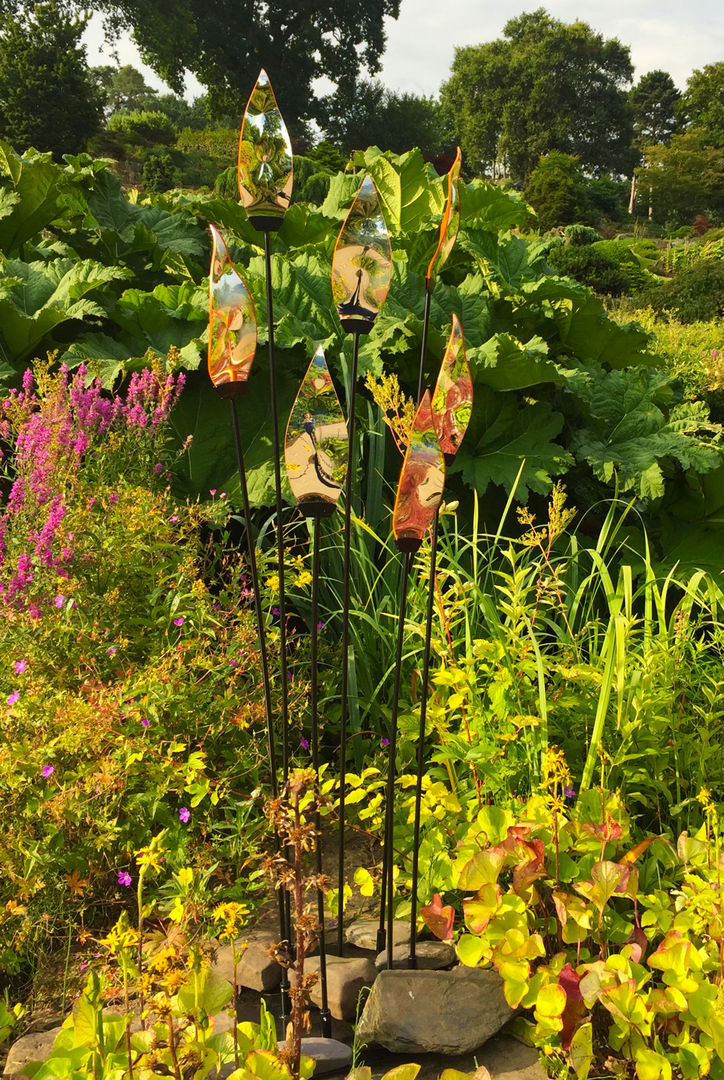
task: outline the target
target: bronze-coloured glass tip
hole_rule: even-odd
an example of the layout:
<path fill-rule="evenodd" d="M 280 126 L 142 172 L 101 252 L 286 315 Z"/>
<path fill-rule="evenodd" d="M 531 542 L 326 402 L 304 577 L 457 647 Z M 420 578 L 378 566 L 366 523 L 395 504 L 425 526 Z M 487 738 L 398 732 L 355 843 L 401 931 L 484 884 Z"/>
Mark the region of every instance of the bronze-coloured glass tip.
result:
<path fill-rule="evenodd" d="M 303 514 L 310 516 L 327 516 L 333 513 L 342 490 L 346 476 L 348 453 L 348 432 L 344 417 L 321 346 L 313 357 L 297 395 L 287 425 L 284 453 L 289 484 Z"/>
<path fill-rule="evenodd" d="M 430 393 L 426 390 L 418 408 L 404 459 L 397 491 L 393 515 L 393 531 L 397 548 L 404 552 L 413 552 L 419 549 L 426 532 L 432 523 L 442 499 L 445 479 L 445 463 L 433 422 Z"/>
<path fill-rule="evenodd" d="M 375 186 L 370 176 L 366 175 L 344 223 L 335 246 L 332 262 L 332 292 L 343 329 L 350 333 L 369 333 L 386 298 L 392 276 L 392 255 L 389 235 Z"/>
<path fill-rule="evenodd" d="M 214 387 L 222 397 L 232 398 L 240 396 L 246 391 L 250 370 L 255 356 L 257 341 L 257 317 L 254 303 L 244 282 L 235 267 L 222 234 L 214 225 L 209 225 L 212 238 L 212 252 L 209 282 L 209 322 L 208 371 Z"/>
<path fill-rule="evenodd" d="M 426 290 L 430 290 L 436 278 L 449 256 L 455 244 L 460 225 L 460 208 L 459 187 L 462 156 L 458 146 L 455 159 L 447 177 L 447 200 L 440 227 L 438 245 L 429 264 L 426 276 Z"/>
<path fill-rule="evenodd" d="M 465 345 L 462 327 L 457 315 L 453 314 L 451 331 L 432 398 L 432 410 L 433 420 L 442 451 L 447 465 L 451 464 L 458 450 L 467 429 L 472 412 L 473 394 L 472 376 L 465 352 Z"/>
<path fill-rule="evenodd" d="M 293 184 L 293 160 L 291 142 L 267 74 L 262 68 L 247 105 L 241 127 L 238 158 L 238 181 L 241 201 L 253 226 L 259 231 L 265 232 L 278 230 L 283 222 L 284 215 L 290 204 Z"/>

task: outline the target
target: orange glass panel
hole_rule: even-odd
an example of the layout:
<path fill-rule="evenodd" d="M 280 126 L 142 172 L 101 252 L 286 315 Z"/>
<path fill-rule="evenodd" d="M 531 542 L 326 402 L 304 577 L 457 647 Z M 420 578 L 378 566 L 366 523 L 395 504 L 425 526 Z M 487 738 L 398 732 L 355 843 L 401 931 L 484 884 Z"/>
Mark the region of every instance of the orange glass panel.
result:
<path fill-rule="evenodd" d="M 388 293 L 392 271 L 392 255 L 389 235 L 374 184 L 370 176 L 366 175 L 356 198 L 350 209 L 335 246 L 332 262 L 332 292 L 343 329 L 347 332 L 369 333 Z"/>
<path fill-rule="evenodd" d="M 209 375 L 216 390 L 224 397 L 237 397 L 245 392 L 257 345 L 257 317 L 254 303 L 243 280 L 234 266 L 222 235 L 215 226 L 209 225 L 212 236 L 212 254 L 209 281 L 209 324 L 208 365 Z"/>
<path fill-rule="evenodd" d="M 448 174 L 448 188 L 446 205 L 441 224 L 438 245 L 429 265 L 426 276 L 426 289 L 430 289 L 437 275 L 447 260 L 454 246 L 458 234 L 460 219 L 459 180 L 462 160 L 459 146 L 454 162 Z"/>
<path fill-rule="evenodd" d="M 266 71 L 262 69 L 248 102 L 241 127 L 238 160 L 238 180 L 241 201 L 254 227 L 261 231 L 272 231 L 280 228 L 286 211 L 290 203 L 293 184 L 293 162 L 291 142 Z"/>
<path fill-rule="evenodd" d="M 321 346 L 313 357 L 298 393 L 290 415 L 285 437 L 285 460 L 289 484 L 302 512 L 307 515 L 327 516 L 333 512 L 345 481 L 348 456 L 348 433 L 344 417 Z"/>
<path fill-rule="evenodd" d="M 445 479 L 445 463 L 433 422 L 430 393 L 426 391 L 419 405 L 411 433 L 400 476 L 393 515 L 393 531 L 397 548 L 402 551 L 414 552 L 419 548 L 441 502 Z"/>
<path fill-rule="evenodd" d="M 433 423 L 447 464 L 451 463 L 458 450 L 468 426 L 472 410 L 473 392 L 471 371 L 466 357 L 463 330 L 457 315 L 452 315 L 452 328 L 432 398 Z"/>

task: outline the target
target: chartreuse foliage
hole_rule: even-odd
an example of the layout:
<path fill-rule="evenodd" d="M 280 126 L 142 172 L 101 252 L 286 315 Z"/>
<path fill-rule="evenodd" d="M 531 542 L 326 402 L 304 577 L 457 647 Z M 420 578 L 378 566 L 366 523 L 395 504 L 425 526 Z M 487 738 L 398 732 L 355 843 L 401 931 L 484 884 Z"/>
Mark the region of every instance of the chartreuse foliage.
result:
<path fill-rule="evenodd" d="M 682 833 L 676 846 L 653 834 L 632 845 L 628 819 L 617 796 L 600 789 L 581 796 L 573 810 L 565 809 L 565 762 L 552 751 L 544 777 L 548 793 L 534 796 L 517 810 L 483 806 L 451 856 L 451 887 L 463 893 L 461 927 L 454 931 L 455 913 L 438 895 L 422 915 L 437 937 L 455 940 L 459 959 L 468 966 L 492 966 L 500 974 L 508 1004 L 530 1010 L 530 1019 L 518 1019 L 518 1028 L 550 1058 L 565 1061 L 580 1080 L 604 1070 L 623 1073 L 630 1062 L 640 1080 L 670 1080 L 673 1075 L 695 1080 L 700 1076 L 724 1077 L 724 1018 L 721 1005 L 721 968 L 724 939 L 720 878 L 724 870 L 716 825 L 716 810 L 706 789 L 700 795 L 706 821 L 693 837 Z"/>
<path fill-rule="evenodd" d="M 528 222 L 528 207 L 517 193 L 477 180 L 462 187 L 462 224 L 457 245 L 432 295 L 428 377 L 433 379 L 454 311 L 462 320 L 476 387 L 473 422 L 449 477 L 451 489 L 469 486 L 482 494 L 493 482 L 525 501 L 529 492 L 547 494 L 555 478 L 568 473 L 582 492 L 628 491 L 655 504 L 678 486 L 691 492 L 719 462 L 718 430 L 709 426 L 704 408 L 683 402 L 679 385 L 651 368 L 648 334 L 636 325 L 620 326 L 609 319 L 598 300 L 583 285 L 553 276 L 544 261 L 545 245 L 524 240 L 512 231 Z M 78 156 L 61 168 L 36 155 L 20 158 L 4 145 L 0 165 L 5 260 L 0 296 L 4 374 L 10 380 L 28 358 L 56 345 L 69 365 L 89 362 L 110 385 L 121 371 L 140 367 L 147 348 L 162 356 L 173 345 L 188 372 L 200 367 L 207 326 L 208 220 L 228 230 L 234 256 L 257 302 L 261 343 L 265 342 L 265 283 L 261 241 L 237 203 L 214 195 L 126 196 L 105 163 Z M 351 358 L 351 339 L 342 333 L 331 303 L 330 264 L 336 234 L 359 185 L 360 176 L 341 173 L 333 177 L 322 206 L 292 205 L 275 240 L 272 267 L 282 422 L 312 350 L 321 343 L 338 375 L 343 375 Z M 373 148 L 358 156 L 357 165 L 375 179 L 392 239 L 396 267 L 388 299 L 361 351 L 361 374 L 394 371 L 408 392 L 415 384 L 422 330 L 425 269 L 436 244 L 445 186 L 415 150 L 396 158 Z M 202 371 L 190 378 L 186 409 L 176 415 L 179 435 L 195 434 L 188 460 L 187 487 L 197 493 L 208 484 L 213 456 L 216 480 L 233 485 L 233 457 L 224 404 L 204 391 L 205 377 Z M 269 497 L 268 435 L 256 421 L 243 427 L 254 499 L 264 503 Z M 263 349 L 251 381 L 250 417 L 262 416 L 266 382 Z"/>

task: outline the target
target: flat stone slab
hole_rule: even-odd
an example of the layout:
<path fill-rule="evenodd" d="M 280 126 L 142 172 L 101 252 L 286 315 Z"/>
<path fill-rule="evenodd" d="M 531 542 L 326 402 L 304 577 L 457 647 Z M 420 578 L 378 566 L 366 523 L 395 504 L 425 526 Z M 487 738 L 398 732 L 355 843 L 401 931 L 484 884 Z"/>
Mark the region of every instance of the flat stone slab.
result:
<path fill-rule="evenodd" d="M 302 1054 L 312 1057 L 316 1063 L 314 1076 L 323 1075 L 329 1073 L 347 1071 L 352 1061 L 352 1050 L 348 1045 L 336 1039 L 319 1037 L 303 1037 L 302 1042 Z M 279 1042 L 279 1049 L 285 1048 L 287 1041 Z"/>
<path fill-rule="evenodd" d="M 423 941 L 416 943 L 415 950 L 417 966 L 415 970 L 436 970 L 450 968 L 457 962 L 455 947 L 440 941 Z M 397 945 L 392 950 L 392 969 L 408 969 L 408 961 L 410 948 L 409 944 Z M 375 964 L 378 971 L 386 970 L 387 966 L 387 951 L 385 950 L 376 957 Z"/>
<path fill-rule="evenodd" d="M 32 1032 L 21 1037 L 12 1044 L 8 1053 L 3 1073 L 3 1077 L 24 1077 L 23 1067 L 30 1062 L 46 1060 L 52 1050 L 54 1041 L 61 1029 L 61 1026 L 56 1026 L 46 1030 Z"/>
<path fill-rule="evenodd" d="M 378 921 L 371 919 L 359 919 L 349 925 L 345 932 L 346 939 L 349 943 L 361 949 L 371 951 L 377 954 L 378 950 L 377 945 Z M 408 944 L 410 940 L 410 924 L 396 919 L 393 923 L 393 939 L 395 945 Z"/>
<path fill-rule="evenodd" d="M 379 1045 L 395 1053 L 435 1053 L 459 1055 L 480 1047 L 500 1029 L 514 1014 L 503 997 L 501 977 L 495 971 L 475 968 L 458 967 L 451 971 L 426 971 L 384 970 L 378 975 L 366 1004 L 357 1028 L 357 1037 L 360 1042 Z"/>
<path fill-rule="evenodd" d="M 328 955 L 326 961 L 328 1004 L 332 1016 L 339 1020 L 353 1021 L 356 1017 L 358 1000 L 364 988 L 372 986 L 378 974 L 374 963 L 366 957 L 340 957 Z M 322 1003 L 320 978 L 309 991 L 310 1001 L 320 1008 Z M 318 955 L 305 958 L 305 974 L 319 971 L 320 961 Z"/>
<path fill-rule="evenodd" d="M 481 1049 L 458 1056 L 431 1053 L 422 1055 L 408 1054 L 396 1054 L 391 1061 L 388 1051 L 378 1048 L 370 1048 L 365 1051 L 365 1062 L 371 1066 L 373 1080 L 380 1080 L 391 1067 L 410 1062 L 420 1065 L 420 1070 L 417 1080 L 439 1080 L 439 1076 L 445 1069 L 452 1068 L 465 1074 L 472 1074 L 479 1064 L 489 1070 L 493 1080 L 548 1080 L 547 1075 L 540 1063 L 538 1053 L 534 1048 L 522 1043 L 512 1035 L 502 1031 L 487 1042 Z"/>
<path fill-rule="evenodd" d="M 237 952 L 245 942 L 248 947 L 244 950 L 237 967 L 237 985 L 261 992 L 272 992 L 279 988 L 282 970 L 278 963 L 269 953 L 269 948 L 277 943 L 280 938 L 272 931 L 252 931 L 236 942 Z M 218 949 L 213 969 L 233 984 L 234 971 L 232 945 L 227 945 Z"/>

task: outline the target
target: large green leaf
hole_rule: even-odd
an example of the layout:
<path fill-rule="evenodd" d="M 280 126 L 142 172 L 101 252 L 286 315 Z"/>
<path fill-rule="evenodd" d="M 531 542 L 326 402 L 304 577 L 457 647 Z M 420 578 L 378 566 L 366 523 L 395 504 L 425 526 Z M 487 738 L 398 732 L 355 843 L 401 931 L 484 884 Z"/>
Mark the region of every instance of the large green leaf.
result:
<path fill-rule="evenodd" d="M 0 283 L 0 335 L 5 347 L 5 360 L 15 366 L 39 351 L 41 344 L 51 348 L 52 340 L 44 341 L 57 326 L 72 320 L 82 320 L 90 316 L 103 316 L 106 310 L 88 296 L 104 291 L 110 282 L 127 277 L 127 271 L 118 267 L 107 267 L 89 260 L 74 262 L 69 259 L 58 259 L 51 262 L 24 263 L 19 260 L 4 260 L 0 263 L 5 277 Z"/>
<path fill-rule="evenodd" d="M 530 208 L 521 195 L 515 191 L 480 179 L 475 179 L 469 184 L 460 185 L 461 219 L 469 225 L 474 224 L 495 231 L 503 231 L 526 224 L 530 217 Z"/>
<path fill-rule="evenodd" d="M 181 348 L 197 340 L 208 330 L 208 297 L 206 291 L 189 283 L 179 285 L 157 286 L 151 293 L 134 289 L 126 290 L 110 314 L 123 333 L 123 340 L 136 342 L 135 355 L 143 354 L 149 347 L 164 356 L 172 345 Z"/>
<path fill-rule="evenodd" d="M 704 473 L 716 468 L 721 463 L 721 453 L 714 443 L 719 435 L 719 428 L 709 422 L 706 406 L 700 402 L 685 402 L 671 407 L 671 382 L 659 373 L 645 369 L 638 369 L 632 372 L 592 370 L 568 382 L 581 403 L 587 424 L 574 433 L 570 444 L 577 456 L 586 460 L 598 477 L 608 483 L 617 482 L 621 490 L 632 490 L 644 498 L 658 498 L 664 493 L 664 480 L 661 463 L 668 458 L 678 461 L 682 467 Z"/>
<path fill-rule="evenodd" d="M 444 210 L 446 195 L 442 181 L 425 162 L 419 149 L 414 149 L 400 156 L 384 154 L 376 147 L 372 147 L 354 159 L 371 175 L 377 189 L 386 223 L 391 235 L 416 232 L 427 227 L 432 219 L 440 219 Z"/>
<path fill-rule="evenodd" d="M 538 383 L 554 381 L 560 378 L 559 368 L 548 358 L 548 346 L 541 337 L 533 337 L 524 345 L 507 333 L 498 333 L 478 348 L 469 350 L 468 356 L 474 373 L 474 383 L 483 383 L 497 390 L 517 390 L 533 386 Z"/>
<path fill-rule="evenodd" d="M 68 182 L 61 168 L 53 163 L 50 155 L 29 151 L 21 158 L 7 142 L 0 140 L 0 249 L 6 256 L 17 253 L 23 243 L 35 237 L 57 217 L 68 188 Z"/>
<path fill-rule="evenodd" d="M 544 401 L 520 406 L 515 395 L 499 393 L 485 387 L 476 387 L 476 405 L 471 425 L 453 466 L 453 471 L 461 471 L 464 479 L 482 494 L 490 483 L 500 484 L 508 491 L 512 490 L 522 463 L 523 468 L 516 492 L 517 500 L 526 501 L 529 489 L 543 495 L 549 492 L 555 476 L 565 471 L 574 462 L 571 454 L 555 441 L 563 427 L 563 418 Z"/>

